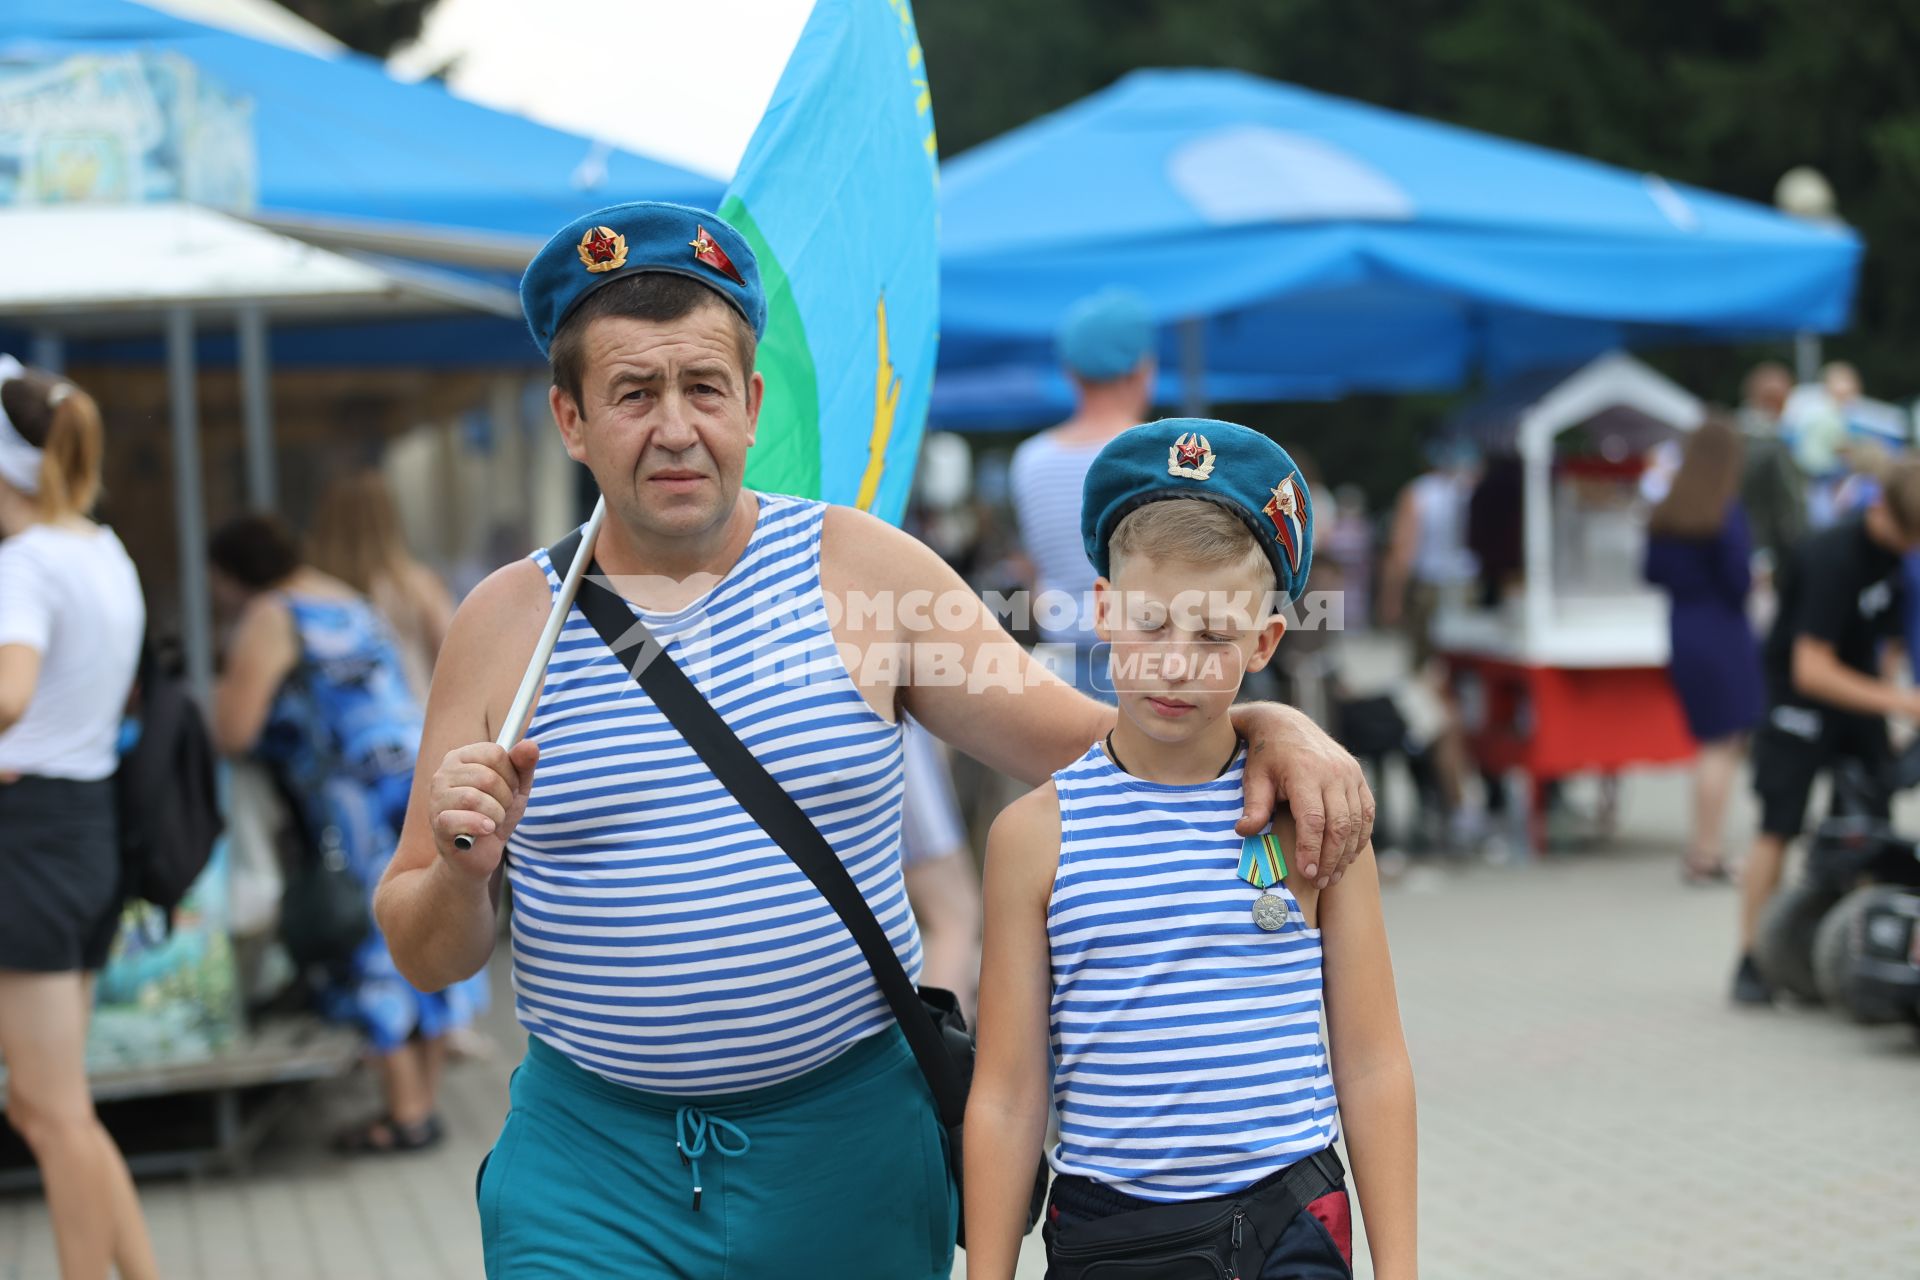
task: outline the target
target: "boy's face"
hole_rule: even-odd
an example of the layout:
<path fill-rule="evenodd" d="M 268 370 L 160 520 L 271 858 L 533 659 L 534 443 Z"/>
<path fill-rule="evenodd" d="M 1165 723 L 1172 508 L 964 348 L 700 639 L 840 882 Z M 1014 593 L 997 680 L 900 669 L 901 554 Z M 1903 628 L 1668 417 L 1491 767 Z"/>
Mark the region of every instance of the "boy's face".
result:
<path fill-rule="evenodd" d="M 1203 566 L 1136 555 L 1114 560 L 1112 577 L 1096 580 L 1097 635 L 1111 645 L 1111 675 L 1122 713 L 1147 735 L 1168 744 L 1189 740 L 1229 711 L 1246 674 L 1261 670 L 1270 660 L 1286 627 L 1285 618 L 1268 608 L 1268 586 L 1261 575 L 1242 567 Z"/>

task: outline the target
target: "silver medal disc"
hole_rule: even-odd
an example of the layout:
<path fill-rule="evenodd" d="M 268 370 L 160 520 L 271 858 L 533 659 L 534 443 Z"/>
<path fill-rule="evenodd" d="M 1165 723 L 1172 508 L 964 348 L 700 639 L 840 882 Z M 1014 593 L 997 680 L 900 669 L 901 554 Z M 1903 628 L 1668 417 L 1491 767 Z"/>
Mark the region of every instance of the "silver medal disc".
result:
<path fill-rule="evenodd" d="M 1270 932 L 1282 929 L 1288 921 L 1289 909 L 1284 899 L 1269 892 L 1264 892 L 1252 903 L 1252 912 L 1254 921 L 1261 930 Z"/>

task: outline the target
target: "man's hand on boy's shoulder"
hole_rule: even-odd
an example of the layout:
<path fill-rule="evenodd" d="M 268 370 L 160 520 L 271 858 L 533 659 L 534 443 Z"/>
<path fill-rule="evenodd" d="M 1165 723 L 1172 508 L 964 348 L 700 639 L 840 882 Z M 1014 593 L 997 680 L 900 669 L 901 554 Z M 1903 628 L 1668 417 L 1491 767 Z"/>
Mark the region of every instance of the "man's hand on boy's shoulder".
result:
<path fill-rule="evenodd" d="M 1258 834 L 1272 822 L 1278 801 L 1290 810 L 1297 833 L 1296 860 L 1300 874 L 1322 887 L 1337 883 L 1346 868 L 1370 843 L 1375 814 L 1374 796 L 1356 759 L 1297 709 L 1274 703 L 1246 704 L 1235 709 L 1236 724 L 1251 748 L 1244 780 L 1244 815 L 1235 829 L 1243 836 Z"/>

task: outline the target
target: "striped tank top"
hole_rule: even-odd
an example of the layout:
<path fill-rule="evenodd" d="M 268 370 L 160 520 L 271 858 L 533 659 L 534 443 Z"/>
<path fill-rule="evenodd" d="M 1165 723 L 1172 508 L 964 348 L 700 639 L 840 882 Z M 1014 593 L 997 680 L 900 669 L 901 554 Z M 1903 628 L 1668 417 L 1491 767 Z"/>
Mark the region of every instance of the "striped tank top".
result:
<path fill-rule="evenodd" d="M 515 1010 L 526 1029 L 579 1065 L 617 1083 L 664 1094 L 715 1094 L 772 1085 L 800 1076 L 893 1022 L 858 947 L 826 901 L 687 746 L 575 607 L 566 618 L 528 734 L 542 748 L 534 789 L 509 848 Z M 911 975 L 920 970 L 921 944 L 904 892 L 900 853 L 902 770 L 900 730 L 868 707 L 836 647 L 819 581 L 823 504 L 761 493 L 756 527 L 738 563 L 699 601 L 674 613 L 635 612 L 743 741 L 806 812 L 847 866 Z M 559 581 L 544 550 L 535 556 L 555 590 Z"/>
<path fill-rule="evenodd" d="M 1035 568 L 1038 593 L 1057 593 L 1063 598 L 1035 619 L 1048 642 L 1087 645 L 1097 642 L 1086 603 L 1097 576 L 1088 558 L 1081 530 L 1082 497 L 1088 471 L 1102 446 L 1097 442 L 1062 445 L 1050 431 L 1028 439 L 1015 450 L 1011 463 L 1010 483 L 1022 546 Z"/>
<path fill-rule="evenodd" d="M 1052 978 L 1050 1022 L 1061 1139 L 1049 1156 L 1056 1172 L 1089 1177 L 1128 1195 L 1159 1202 L 1233 1194 L 1337 1140 L 1338 1120 L 1328 1054 L 1323 1037 L 1320 930 L 1305 928 L 1294 895 L 1277 885 L 1290 914 L 1281 931 L 1263 932 L 1250 909 L 1260 891 L 1237 877 L 1244 751 L 1216 781 L 1191 786 L 1150 783 L 1119 770 L 1098 745 L 1054 777 L 1061 819 L 1060 856 L 1047 916 Z"/>

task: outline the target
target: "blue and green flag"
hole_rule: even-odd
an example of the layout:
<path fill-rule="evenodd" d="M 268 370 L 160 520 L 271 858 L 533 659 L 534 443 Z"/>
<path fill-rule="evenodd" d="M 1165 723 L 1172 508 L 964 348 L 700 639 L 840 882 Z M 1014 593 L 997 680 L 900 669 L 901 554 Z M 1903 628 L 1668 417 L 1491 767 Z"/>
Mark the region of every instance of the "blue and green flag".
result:
<path fill-rule="evenodd" d="M 929 86 L 908 0 L 818 0 L 719 211 L 755 250 L 767 296 L 769 321 L 757 363 L 767 382 L 756 442 L 747 459 L 748 486 L 857 506 L 897 523 L 906 506 L 927 411 L 938 340 L 937 159 Z"/>

